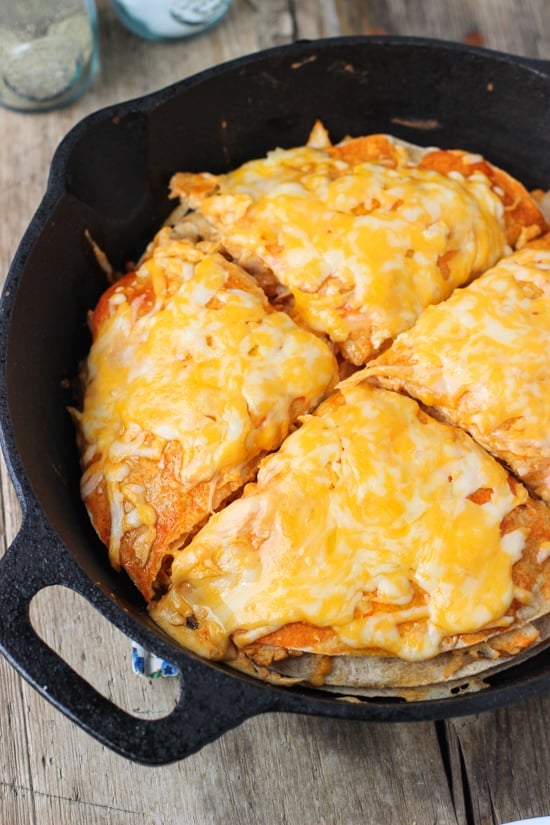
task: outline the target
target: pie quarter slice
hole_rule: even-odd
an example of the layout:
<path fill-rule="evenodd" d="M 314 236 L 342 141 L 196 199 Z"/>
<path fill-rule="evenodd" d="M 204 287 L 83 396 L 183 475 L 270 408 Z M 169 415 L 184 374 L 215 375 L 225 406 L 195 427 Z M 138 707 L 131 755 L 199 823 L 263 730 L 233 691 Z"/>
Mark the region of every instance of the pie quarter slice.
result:
<path fill-rule="evenodd" d="M 112 565 L 126 570 L 148 600 L 160 585 L 174 549 L 183 544 L 207 517 L 254 476 L 259 459 L 283 441 L 299 415 L 317 406 L 337 380 L 337 364 L 331 349 L 322 339 L 299 327 L 285 313 L 274 311 L 252 277 L 216 252 L 173 239 L 166 228 L 138 270 L 122 278 L 102 296 L 92 316 L 93 341 L 82 378 L 84 386 L 82 410 L 73 412 L 78 428 L 83 470 L 81 493 L 96 530 L 109 549 Z"/>
<path fill-rule="evenodd" d="M 211 518 L 188 545 L 175 553 L 167 593 L 149 605 L 152 618 L 182 645 L 208 658 L 224 660 L 254 673 L 296 655 L 387 657 L 418 664 L 518 628 L 549 610 L 550 602 L 550 523 L 539 515 L 548 508 L 530 499 L 525 488 L 463 431 L 433 419 L 408 397 L 348 378 L 274 453 L 262 461 L 256 482 L 248 484 L 243 495 Z M 538 632 L 527 633 L 520 645 L 533 645 Z"/>
<path fill-rule="evenodd" d="M 404 391 L 431 409 L 435 415 L 468 431 L 478 443 L 500 459 L 544 501 L 550 501 L 550 236 L 546 236 L 503 260 L 473 283 L 455 292 L 446 302 L 426 309 L 412 328 L 398 337 L 390 348 L 368 366 L 363 374 L 381 386 Z"/>

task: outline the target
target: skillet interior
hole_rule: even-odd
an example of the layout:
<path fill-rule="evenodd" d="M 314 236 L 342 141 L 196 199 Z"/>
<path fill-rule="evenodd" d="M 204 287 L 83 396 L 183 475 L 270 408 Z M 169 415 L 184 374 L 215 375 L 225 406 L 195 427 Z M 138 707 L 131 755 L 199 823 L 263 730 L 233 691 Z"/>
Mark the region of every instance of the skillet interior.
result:
<path fill-rule="evenodd" d="M 321 117 L 335 142 L 345 135 L 383 131 L 420 144 L 465 148 L 483 154 L 531 187 L 550 188 L 550 76 L 516 59 L 455 45 L 399 38 L 340 38 L 279 48 L 218 67 L 147 98 L 100 111 L 75 127 L 58 149 L 52 165 L 48 191 L 18 251 L 9 274 L 2 303 L 3 401 L 3 445 L 17 486 L 24 500 L 32 495 L 65 549 L 89 579 L 116 607 L 104 611 L 127 631 L 163 638 L 147 617 L 139 595 L 124 577 L 111 571 L 104 548 L 94 534 L 79 498 L 79 468 L 72 424 L 64 409 L 73 399 L 65 383 L 75 375 L 89 343 L 85 317 L 106 285 L 85 235 L 87 230 L 117 268 L 136 258 L 172 206 L 166 197 L 168 178 L 177 170 L 222 172 L 279 145 L 286 147 L 304 142 L 315 119 Z M 396 718 L 432 717 L 481 709 L 483 692 L 442 709 L 404 707 Z M 538 657 L 515 676 L 514 685 L 550 674 L 548 658 Z M 126 617 L 119 621 L 120 605 Z"/>

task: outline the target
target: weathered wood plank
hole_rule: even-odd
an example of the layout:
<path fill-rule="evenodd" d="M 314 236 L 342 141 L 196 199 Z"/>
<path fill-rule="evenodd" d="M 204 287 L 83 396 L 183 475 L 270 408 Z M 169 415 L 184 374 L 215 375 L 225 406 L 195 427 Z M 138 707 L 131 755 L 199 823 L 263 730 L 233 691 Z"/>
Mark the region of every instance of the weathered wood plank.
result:
<path fill-rule="evenodd" d="M 341 30 L 343 34 L 393 34 L 428 37 L 467 42 L 513 53 L 545 58 L 550 57 L 550 38 L 549 9 L 547 0 L 522 0 L 521 4 L 514 0 L 482 0 L 482 2 L 447 0 L 436 2 L 419 2 L 415 0 L 372 0 L 368 3 L 335 0 Z"/>
<path fill-rule="evenodd" d="M 29 788 L 16 784 L 0 782 L 0 822 L 12 825 L 37 825 L 35 813 L 35 800 L 34 795 Z M 44 822 L 51 822 L 51 819 Z"/>
<path fill-rule="evenodd" d="M 488 825 L 550 814 L 550 785 L 547 767 L 550 762 L 550 737 L 548 731 L 548 719 L 550 715 L 550 695 L 484 714 L 446 722 L 449 745 L 453 763 L 453 786 L 457 794 L 464 790 L 465 806 L 469 821 L 478 825 Z"/>
<path fill-rule="evenodd" d="M 432 725 L 395 726 L 356 724 L 279 715 L 270 715 L 249 721 L 181 763 L 159 769 L 127 765 L 120 758 L 74 735 L 69 722 L 61 718 L 54 727 L 37 720 L 34 759 L 40 755 L 40 762 L 34 770 L 34 793 L 40 795 L 56 794 L 83 804 L 165 816 L 164 822 L 239 823 L 266 825 L 276 822 L 321 823 L 328 825 L 387 825 L 437 822 L 441 825 L 456 825 L 457 821 L 441 765 Z M 60 757 L 62 739 L 66 742 L 64 758 Z"/>

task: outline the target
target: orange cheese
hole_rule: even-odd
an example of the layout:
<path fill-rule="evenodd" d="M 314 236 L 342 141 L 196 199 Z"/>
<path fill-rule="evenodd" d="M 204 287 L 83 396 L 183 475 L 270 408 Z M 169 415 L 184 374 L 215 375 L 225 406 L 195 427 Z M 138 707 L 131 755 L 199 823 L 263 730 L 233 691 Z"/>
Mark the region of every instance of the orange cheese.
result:
<path fill-rule="evenodd" d="M 157 517 L 163 498 L 162 481 L 169 455 L 173 457 L 170 484 L 180 487 L 182 500 L 190 500 L 197 485 L 211 485 L 213 502 L 217 490 L 227 484 L 229 493 L 250 479 L 256 458 L 278 447 L 297 415 L 317 405 L 337 379 L 336 361 L 328 345 L 310 332 L 299 328 L 285 313 L 273 311 L 252 278 L 218 254 L 202 251 L 183 241 L 170 241 L 169 230 L 165 230 L 153 253 L 130 279 L 125 278 L 105 295 L 94 316 L 95 336 L 87 361 L 83 412 L 76 413 L 83 450 L 82 494 L 86 501 L 99 488 L 107 498 L 110 514 L 109 539 L 111 562 L 119 566 L 121 541 L 126 533 L 135 536 L 132 547 L 144 565 L 161 529 Z M 140 472 L 140 463 L 150 475 L 149 466 L 158 467 L 158 482 Z M 213 506 L 198 511 L 198 522 L 208 515 Z M 170 543 L 187 538 L 170 535 Z M 166 519 L 176 519 L 177 513 L 166 513 Z"/>
<path fill-rule="evenodd" d="M 506 626 L 513 620 L 506 615 L 514 596 L 511 570 L 525 543 L 520 528 L 503 535 L 502 522 L 506 515 L 528 497 L 522 486 L 511 487 L 506 471 L 463 432 L 427 417 L 412 399 L 350 379 L 273 454 L 262 461 L 256 484 L 248 485 L 245 495 L 214 516 L 188 546 L 175 553 L 169 592 L 151 607 L 153 615 L 170 633 L 203 654 L 223 658 L 231 640 L 241 648 L 288 624 L 298 622 L 332 630 L 348 649 L 379 649 L 409 660 L 423 660 L 438 654 L 443 638 L 494 626 Z M 201 632 L 185 630 L 185 618 L 193 612 Z"/>
<path fill-rule="evenodd" d="M 399 336 L 389 350 L 368 366 L 365 374 L 383 385 L 405 390 L 425 404 L 438 410 L 449 421 L 469 431 L 480 444 L 502 459 L 546 501 L 550 500 L 550 236 L 546 236 L 532 247 L 528 246 L 501 261 L 472 284 L 455 292 L 445 303 L 426 309 L 413 328 Z"/>
<path fill-rule="evenodd" d="M 426 150 L 400 145 L 401 160 L 395 165 L 346 157 L 344 153 L 308 145 L 286 150 L 276 149 L 263 158 L 250 161 L 225 175 L 175 175 L 171 191 L 205 216 L 219 230 L 221 242 L 237 260 L 257 262 L 269 269 L 292 296 L 294 317 L 310 328 L 329 336 L 355 364 L 362 364 L 400 332 L 410 327 L 424 308 L 447 298 L 455 288 L 494 264 L 507 250 L 504 205 L 491 180 L 479 170 L 467 175 L 452 169 L 447 175 L 418 163 Z"/>

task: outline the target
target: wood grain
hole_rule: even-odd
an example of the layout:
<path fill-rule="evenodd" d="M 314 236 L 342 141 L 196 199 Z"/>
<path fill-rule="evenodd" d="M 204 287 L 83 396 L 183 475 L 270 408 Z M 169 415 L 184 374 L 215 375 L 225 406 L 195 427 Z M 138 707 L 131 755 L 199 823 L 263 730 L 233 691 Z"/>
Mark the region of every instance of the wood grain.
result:
<path fill-rule="evenodd" d="M 157 769 L 131 764 L 96 743 L 25 684 L 5 660 L 0 660 L 0 822 L 6 825 L 149 825 L 181 823 L 363 825 L 494 825 L 514 818 L 550 814 L 550 745 L 547 733 L 550 697 L 537 699 L 495 712 L 445 723 L 365 724 L 274 714 L 253 718 L 183 762 Z M 550 12 L 547 0 L 355 0 L 236 0 L 225 20 L 209 34 L 187 42 L 157 44 L 139 40 L 117 23 L 108 0 L 99 0 L 102 70 L 93 88 L 75 105 L 51 114 L 28 116 L 0 110 L 0 265 L 5 274 L 19 241 L 45 189 L 50 159 L 60 139 L 81 117 L 105 105 L 149 92 L 224 60 L 294 39 L 357 33 L 399 33 L 468 41 L 529 56 L 550 58 Z M 139 717 L 153 718 L 168 712 L 176 700 L 178 686 L 171 680 L 149 681 L 131 674 L 129 641 L 77 595 L 60 587 L 42 591 L 31 606 L 34 625 L 51 646 L 110 699 Z M 19 508 L 4 464 L 0 465 L 0 553 L 12 541 L 20 522 Z"/>

